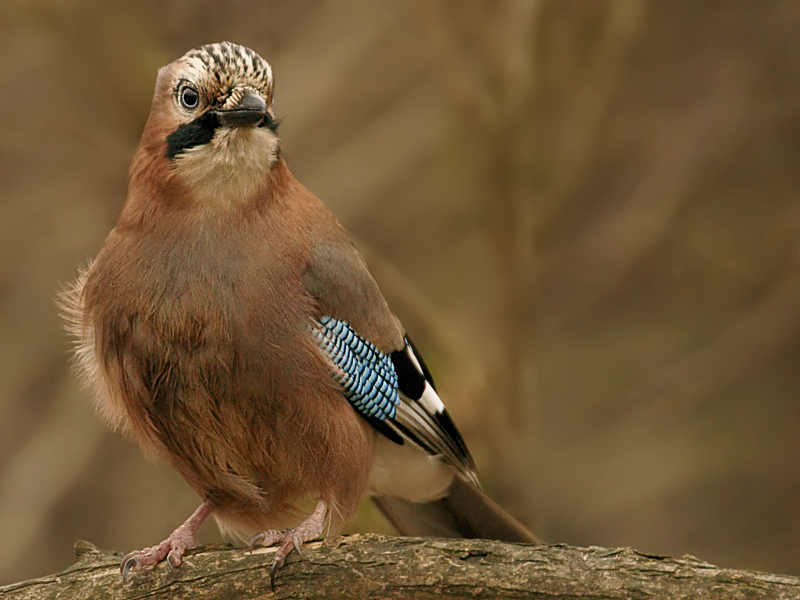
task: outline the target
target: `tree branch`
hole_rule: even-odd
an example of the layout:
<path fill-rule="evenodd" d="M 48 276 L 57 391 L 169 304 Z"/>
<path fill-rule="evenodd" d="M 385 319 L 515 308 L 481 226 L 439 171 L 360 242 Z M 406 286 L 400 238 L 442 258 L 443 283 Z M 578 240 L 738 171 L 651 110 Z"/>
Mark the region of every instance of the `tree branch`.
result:
<path fill-rule="evenodd" d="M 800 578 L 720 568 L 689 556 L 680 559 L 642 554 L 631 549 L 579 548 L 562 545 L 536 546 L 481 540 L 457 540 L 398 538 L 368 534 L 339 538 L 327 543 L 309 544 L 300 561 L 295 555 L 278 574 L 277 595 L 270 591 L 269 572 L 274 549 L 258 549 L 251 554 L 231 547 L 205 546 L 191 551 L 174 574 L 166 565 L 133 574 L 124 582 L 119 573 L 120 554 L 99 550 L 83 540 L 76 544 L 77 563 L 58 574 L 0 587 L 0 597 L 7 600 L 76 599 L 180 599 L 341 598 L 413 598 L 419 600 L 445 597 L 496 598 L 601 599 L 605 598 L 712 599 L 787 599 L 800 597 Z"/>

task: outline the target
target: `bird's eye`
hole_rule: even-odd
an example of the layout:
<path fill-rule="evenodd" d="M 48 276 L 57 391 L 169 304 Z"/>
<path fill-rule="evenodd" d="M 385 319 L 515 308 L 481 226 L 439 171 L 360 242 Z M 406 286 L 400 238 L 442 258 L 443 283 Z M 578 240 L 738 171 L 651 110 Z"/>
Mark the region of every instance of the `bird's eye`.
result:
<path fill-rule="evenodd" d="M 179 93 L 180 102 L 183 107 L 189 109 L 197 108 L 199 104 L 199 94 L 197 90 L 189 86 L 184 86 Z"/>

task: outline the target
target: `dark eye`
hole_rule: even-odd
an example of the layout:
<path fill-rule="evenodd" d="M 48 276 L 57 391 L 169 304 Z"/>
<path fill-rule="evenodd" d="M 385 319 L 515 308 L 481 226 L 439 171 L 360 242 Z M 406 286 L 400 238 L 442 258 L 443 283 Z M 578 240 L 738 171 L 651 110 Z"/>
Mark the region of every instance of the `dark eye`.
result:
<path fill-rule="evenodd" d="M 181 104 L 184 108 L 191 109 L 197 108 L 199 104 L 199 93 L 193 87 L 185 86 L 180 91 L 179 95 Z"/>

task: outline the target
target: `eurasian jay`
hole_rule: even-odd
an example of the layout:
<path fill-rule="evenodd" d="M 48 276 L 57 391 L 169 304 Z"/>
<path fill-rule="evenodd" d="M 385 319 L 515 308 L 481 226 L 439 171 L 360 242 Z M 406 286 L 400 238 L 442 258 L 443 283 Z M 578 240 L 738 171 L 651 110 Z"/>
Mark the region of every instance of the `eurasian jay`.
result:
<path fill-rule="evenodd" d="M 166 560 L 177 568 L 203 520 L 212 513 L 224 531 L 252 538 L 251 545 L 279 545 L 271 573 L 272 581 L 288 555 L 307 541 L 339 531 L 356 510 L 363 495 L 369 493 L 392 524 L 403 534 L 490 538 L 534 543 L 533 535 L 481 492 L 472 456 L 439 397 L 424 361 L 386 302 L 350 238 L 325 206 L 293 177 L 282 157 L 272 105 L 273 81 L 271 66 L 249 48 L 225 42 L 196 48 L 159 71 L 151 111 L 131 167 L 127 202 L 97 257 L 64 294 L 67 317 L 78 339 L 76 362 L 104 420 L 136 441 L 148 455 L 167 460 L 204 500 L 195 513 L 160 545 L 129 553 L 122 561 L 122 574 Z M 295 502 L 310 497 L 317 500 L 316 509 L 299 524 Z"/>

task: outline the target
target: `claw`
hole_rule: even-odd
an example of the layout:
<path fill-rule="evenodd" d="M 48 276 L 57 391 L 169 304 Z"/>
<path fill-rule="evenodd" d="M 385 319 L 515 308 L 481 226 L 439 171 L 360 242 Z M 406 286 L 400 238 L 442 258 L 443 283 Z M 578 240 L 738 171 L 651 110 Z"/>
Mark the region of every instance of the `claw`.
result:
<path fill-rule="evenodd" d="M 257 547 L 261 545 L 264 541 L 266 537 L 266 533 L 267 532 L 263 531 L 256 534 L 252 537 L 250 541 L 248 550 L 251 552 Z"/>
<path fill-rule="evenodd" d="M 175 573 L 177 568 L 181 563 L 181 559 L 175 555 L 171 551 L 167 557 L 166 561 L 172 572 Z"/>
<path fill-rule="evenodd" d="M 270 583 L 273 593 L 276 593 L 276 587 L 275 583 L 277 574 L 280 569 L 283 565 L 285 561 L 283 557 L 275 559 L 270 570 Z"/>
<path fill-rule="evenodd" d="M 301 541 L 299 537 L 300 536 L 295 535 L 292 537 L 292 541 L 294 549 L 298 556 L 298 557 L 302 559 L 301 545 Z"/>
<path fill-rule="evenodd" d="M 134 554 L 127 554 L 123 559 L 121 565 L 121 572 L 123 579 L 123 581 L 126 580 L 128 575 L 132 569 L 138 566 L 138 556 Z"/>

